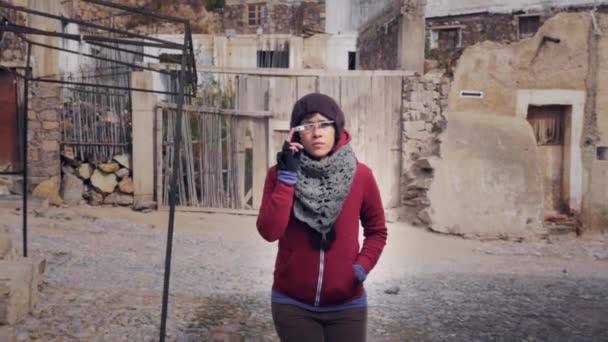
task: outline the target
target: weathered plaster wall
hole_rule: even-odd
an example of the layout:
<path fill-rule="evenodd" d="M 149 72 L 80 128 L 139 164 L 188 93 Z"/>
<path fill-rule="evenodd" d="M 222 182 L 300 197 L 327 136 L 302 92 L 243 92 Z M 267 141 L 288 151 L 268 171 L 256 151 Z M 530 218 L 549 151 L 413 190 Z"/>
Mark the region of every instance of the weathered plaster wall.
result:
<path fill-rule="evenodd" d="M 607 45 L 608 37 L 593 36 L 590 13 L 561 13 L 550 19 L 540 29 L 534 38 L 507 45 L 485 42 L 466 49 L 458 63 L 449 99 L 448 129 L 460 112 L 476 112 L 496 120 L 500 117 L 514 117 L 525 127 L 527 104 L 564 104 L 572 108 L 571 126 L 573 135 L 571 145 L 565 147 L 569 154 L 570 161 L 565 169 L 570 180 L 568 199 L 573 211 L 580 214 L 584 230 L 593 231 L 606 229 L 608 207 L 605 176 L 608 171 L 608 163 L 596 159 L 597 146 L 606 146 L 608 101 L 607 61 L 608 55 Z M 483 90 L 483 98 L 475 99 L 459 97 L 462 90 Z M 606 14 L 599 14 L 602 32 L 608 29 Z M 542 36 L 559 37 L 560 43 L 544 42 Z M 511 176 L 515 182 L 522 184 L 522 174 L 513 172 Z M 447 140 L 441 146 L 442 150 L 452 148 Z M 504 192 L 496 191 L 495 196 L 505 196 Z M 530 97 L 537 99 L 529 103 L 524 99 Z M 561 94 L 577 94 L 569 97 Z M 514 232 L 522 227 L 513 227 Z M 597 38 L 597 45 L 592 41 Z"/>
<path fill-rule="evenodd" d="M 542 233 L 542 181 L 535 148 L 536 142 L 527 122 L 497 115 L 448 112 L 448 126 L 446 131 L 441 137 L 441 161 L 435 169 L 434 180 L 428 192 L 430 203 L 429 216 L 432 222 L 430 226 L 435 231 L 472 237 L 485 238 L 530 237 Z"/>
<path fill-rule="evenodd" d="M 592 125 L 587 129 L 588 135 L 593 137 L 593 143 L 587 149 L 587 158 L 591 165 L 586 168 L 587 179 L 584 189 L 586 196 L 583 200 L 583 222 L 585 226 L 603 231 L 608 233 L 608 160 L 601 160 L 598 158 L 597 149 L 601 147 L 608 147 L 608 39 L 605 32 L 608 32 L 608 15 L 604 15 L 599 18 L 599 24 L 604 35 L 600 36 L 591 37 L 591 39 L 597 39 L 597 76 L 596 80 L 597 84 L 595 113 L 594 118 L 590 118 Z M 587 143 L 583 140 L 583 146 Z"/>

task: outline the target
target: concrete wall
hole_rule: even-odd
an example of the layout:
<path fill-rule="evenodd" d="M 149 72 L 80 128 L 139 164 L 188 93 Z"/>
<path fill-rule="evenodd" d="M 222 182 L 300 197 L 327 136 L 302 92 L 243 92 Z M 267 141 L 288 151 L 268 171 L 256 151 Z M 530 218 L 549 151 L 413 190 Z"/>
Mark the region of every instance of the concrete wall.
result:
<path fill-rule="evenodd" d="M 528 105 L 565 105 L 572 109 L 568 123 L 572 135 L 569 143 L 565 147 L 569 160 L 565 162 L 564 175 L 569 180 L 567 198 L 571 211 L 580 214 L 584 230 L 591 231 L 605 230 L 608 226 L 606 216 L 608 205 L 605 198 L 606 190 L 605 176 L 608 169 L 608 162 L 597 159 L 597 148 L 607 145 L 608 81 L 606 63 L 608 58 L 607 37 L 590 35 L 593 29 L 589 13 L 562 13 L 548 20 L 534 38 L 508 45 L 485 42 L 468 48 L 459 60 L 450 94 L 448 107 L 451 115 L 448 119 L 448 128 L 459 112 L 475 112 L 498 121 L 501 117 L 510 117 L 524 124 Z M 462 98 L 459 93 L 464 90 L 483 91 L 483 98 Z M 608 30 L 607 14 L 598 14 L 602 31 Z M 530 180 L 522 180 L 523 173 L 512 172 L 512 181 L 522 184 Z M 542 36 L 560 37 L 560 43 L 542 42 Z M 440 148 L 453 148 L 446 141 Z M 495 192 L 495 196 L 504 196 L 505 192 Z M 515 231 L 523 227 L 513 227 Z"/>

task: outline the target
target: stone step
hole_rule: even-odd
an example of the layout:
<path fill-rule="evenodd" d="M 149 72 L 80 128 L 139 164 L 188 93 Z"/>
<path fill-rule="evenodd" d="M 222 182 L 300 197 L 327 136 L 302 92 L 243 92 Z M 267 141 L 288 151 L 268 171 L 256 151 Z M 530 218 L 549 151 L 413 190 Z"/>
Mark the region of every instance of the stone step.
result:
<path fill-rule="evenodd" d="M 14 260 L 4 260 L 0 261 L 0 325 L 13 325 L 23 320 L 33 309 L 36 303 L 38 295 L 38 287 L 42 283 L 46 265 L 45 260 L 36 258 L 22 258 Z"/>
<path fill-rule="evenodd" d="M 547 226 L 549 234 L 555 235 L 576 234 L 577 234 L 577 228 L 579 228 L 575 225 L 565 225 L 561 224 L 563 225 L 551 225 Z"/>

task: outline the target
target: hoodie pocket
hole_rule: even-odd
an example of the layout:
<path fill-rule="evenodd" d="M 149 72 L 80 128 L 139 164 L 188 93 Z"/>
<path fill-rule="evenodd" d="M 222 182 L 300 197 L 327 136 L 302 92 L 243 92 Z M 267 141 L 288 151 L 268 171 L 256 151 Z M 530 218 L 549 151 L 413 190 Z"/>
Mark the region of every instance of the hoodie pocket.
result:
<path fill-rule="evenodd" d="M 333 256 L 326 260 L 326 275 L 325 273 L 322 295 L 322 301 L 327 305 L 332 305 L 341 304 L 353 298 L 356 294 L 361 285 L 357 282 L 353 267 L 354 263 L 354 260 L 350 258 L 339 256 Z"/>

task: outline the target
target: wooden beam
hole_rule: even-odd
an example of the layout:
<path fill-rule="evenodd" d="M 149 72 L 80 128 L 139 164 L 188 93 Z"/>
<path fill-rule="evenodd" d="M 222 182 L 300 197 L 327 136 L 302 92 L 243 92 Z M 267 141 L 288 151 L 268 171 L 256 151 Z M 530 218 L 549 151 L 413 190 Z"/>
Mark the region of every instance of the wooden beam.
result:
<path fill-rule="evenodd" d="M 189 105 L 184 105 L 184 110 L 188 112 L 203 113 L 209 113 L 223 115 L 229 115 L 246 117 L 257 118 L 261 119 L 273 116 L 271 112 L 267 111 L 236 110 L 230 109 L 224 109 L 212 107 L 197 106 Z M 165 109 L 169 109 L 176 110 L 177 108 L 176 104 L 164 103 L 158 103 L 157 108 Z"/>
<path fill-rule="evenodd" d="M 237 215 L 254 216 L 258 216 L 258 210 L 236 209 L 214 208 L 195 207 L 181 206 L 176 206 L 175 210 L 181 212 L 196 212 L 207 213 L 224 214 Z M 160 211 L 168 211 L 170 207 L 164 206 L 159 206 L 158 209 Z"/>

